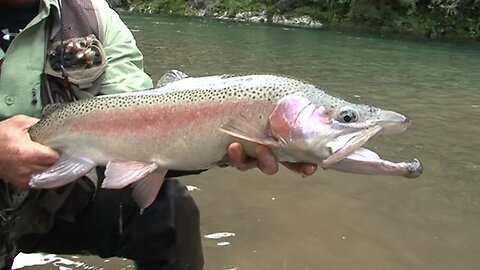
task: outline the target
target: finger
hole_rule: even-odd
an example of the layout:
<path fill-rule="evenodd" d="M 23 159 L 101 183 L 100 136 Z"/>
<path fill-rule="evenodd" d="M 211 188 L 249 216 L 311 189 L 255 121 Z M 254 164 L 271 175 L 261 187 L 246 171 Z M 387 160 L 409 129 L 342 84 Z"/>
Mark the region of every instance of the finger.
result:
<path fill-rule="evenodd" d="M 18 179 L 9 183 L 11 185 L 20 190 L 27 190 L 29 187 L 29 179 L 31 178 L 21 178 L 23 179 Z"/>
<path fill-rule="evenodd" d="M 9 175 L 9 177 L 2 179 L 4 182 L 19 189 L 26 189 L 29 187 L 28 185 L 30 178 L 30 176 L 11 175 Z"/>
<path fill-rule="evenodd" d="M 282 162 L 282 166 L 283 165 L 290 170 L 296 173 L 297 173 L 301 174 L 301 170 L 300 169 L 301 165 L 302 164 L 298 163 Z"/>
<path fill-rule="evenodd" d="M 34 143 L 31 144 L 34 146 L 31 150 L 30 162 L 37 165 L 46 166 L 50 166 L 54 164 L 58 159 L 60 154 L 56 151 L 48 147 L 34 142 Z"/>
<path fill-rule="evenodd" d="M 290 170 L 297 173 L 302 175 L 303 176 L 309 176 L 314 174 L 317 169 L 317 165 L 316 164 L 302 163 L 297 163 L 283 162 L 282 164 Z"/>
<path fill-rule="evenodd" d="M 230 144 L 227 151 L 230 161 L 230 165 L 241 171 L 245 171 L 252 168 L 256 167 L 257 165 L 255 160 L 248 160 L 248 159 L 245 153 L 241 144 L 239 143 L 233 142 L 235 143 Z"/>
<path fill-rule="evenodd" d="M 41 173 L 45 171 L 50 167 L 48 166 L 44 166 L 33 164 L 28 164 L 28 166 L 20 166 L 16 169 L 15 170 L 16 177 L 30 179 L 33 174 L 37 174 Z"/>
<path fill-rule="evenodd" d="M 17 125 L 21 126 L 26 129 L 26 128 L 30 127 L 39 121 L 39 119 L 31 117 L 24 115 L 18 115 L 11 118 L 13 119 Z"/>
<path fill-rule="evenodd" d="M 45 172 L 45 171 L 51 167 L 52 166 L 48 165 L 35 164 L 30 167 L 31 173 L 29 174 L 37 174 Z"/>
<path fill-rule="evenodd" d="M 7 182 L 8 182 L 12 185 L 18 188 L 25 189 L 29 188 L 29 182 L 33 175 L 42 173 L 46 171 L 49 167 L 49 166 L 30 165 L 30 166 L 17 169 L 17 171 L 16 175 L 12 175 Z"/>
<path fill-rule="evenodd" d="M 275 157 L 272 152 L 268 147 L 261 145 L 256 148 L 256 154 L 258 162 L 258 166 L 260 170 L 264 173 L 268 175 L 272 175 L 278 172 L 278 163 Z"/>
<path fill-rule="evenodd" d="M 303 176 L 309 176 L 313 175 L 316 171 L 318 166 L 315 164 L 302 164 L 301 168 L 300 169 L 302 173 Z"/>

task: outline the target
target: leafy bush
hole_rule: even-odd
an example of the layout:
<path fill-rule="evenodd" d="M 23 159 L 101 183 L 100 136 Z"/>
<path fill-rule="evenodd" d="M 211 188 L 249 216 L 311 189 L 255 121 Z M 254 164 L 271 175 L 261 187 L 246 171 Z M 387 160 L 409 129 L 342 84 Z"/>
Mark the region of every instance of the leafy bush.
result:
<path fill-rule="evenodd" d="M 112 2 L 127 2 L 138 7 L 142 10 L 165 13 L 165 12 L 177 14 L 191 15 L 195 14 L 192 3 L 201 2 L 202 6 L 207 5 L 208 15 L 225 13 L 229 16 L 234 16 L 237 12 L 250 11 L 266 11 L 269 18 L 278 13 L 295 16 L 307 15 L 315 19 L 321 20 L 324 24 L 345 25 L 381 30 L 388 29 L 400 32 L 413 32 L 431 37 L 450 36 L 467 36 L 480 40 L 480 0 L 202 0 L 108 0 Z"/>

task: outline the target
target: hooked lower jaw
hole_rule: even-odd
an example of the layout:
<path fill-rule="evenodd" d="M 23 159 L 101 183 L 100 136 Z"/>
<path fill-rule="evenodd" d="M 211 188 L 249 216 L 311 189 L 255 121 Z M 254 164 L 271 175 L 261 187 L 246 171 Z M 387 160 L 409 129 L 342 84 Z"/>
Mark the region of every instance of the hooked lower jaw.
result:
<path fill-rule="evenodd" d="M 396 163 L 391 161 L 381 159 L 378 154 L 365 148 L 360 147 L 349 151 L 347 156 L 338 155 L 333 154 L 322 162 L 322 167 L 325 169 L 332 169 L 347 172 L 370 175 L 378 175 L 401 176 L 408 178 L 415 178 L 419 176 L 423 173 L 423 167 L 420 161 L 416 158 L 409 162 L 400 162 Z"/>
<path fill-rule="evenodd" d="M 420 161 L 416 158 L 409 162 L 401 162 L 397 163 L 382 159 L 375 153 L 367 149 L 361 148 L 353 154 L 334 164 L 324 167 L 326 169 L 332 169 L 340 171 L 354 173 L 358 174 L 373 175 L 402 176 L 408 178 L 415 178 L 419 176 L 423 173 L 423 167 Z M 368 157 L 363 153 L 366 152 L 372 153 L 377 157 Z"/>

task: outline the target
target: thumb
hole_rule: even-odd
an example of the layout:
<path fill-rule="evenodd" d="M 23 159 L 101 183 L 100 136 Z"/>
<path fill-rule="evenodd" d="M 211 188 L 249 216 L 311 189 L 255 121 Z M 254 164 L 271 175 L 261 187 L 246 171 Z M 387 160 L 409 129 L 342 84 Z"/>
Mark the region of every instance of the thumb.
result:
<path fill-rule="evenodd" d="M 28 128 L 30 127 L 39 121 L 39 119 L 31 117 L 24 115 L 18 115 L 11 118 L 13 119 L 17 125 L 22 127 L 23 128 Z"/>
<path fill-rule="evenodd" d="M 33 142 L 32 145 L 32 149 L 34 152 L 33 158 L 33 162 L 39 165 L 49 166 L 56 162 L 59 158 L 59 156 L 60 156 L 58 152 L 51 148 L 35 142 Z"/>

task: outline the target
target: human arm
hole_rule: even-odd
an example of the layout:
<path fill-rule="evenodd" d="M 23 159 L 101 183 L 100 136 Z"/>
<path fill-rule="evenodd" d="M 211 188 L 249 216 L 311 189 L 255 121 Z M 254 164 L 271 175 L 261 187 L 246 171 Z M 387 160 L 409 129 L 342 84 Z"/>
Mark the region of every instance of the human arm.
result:
<path fill-rule="evenodd" d="M 42 172 L 55 163 L 59 156 L 57 152 L 48 147 L 42 145 L 32 141 L 28 133 L 28 128 L 37 122 L 38 119 L 22 115 L 17 115 L 0 122 L 0 177 L 3 181 L 21 189 L 26 189 L 30 178 L 32 174 Z"/>

